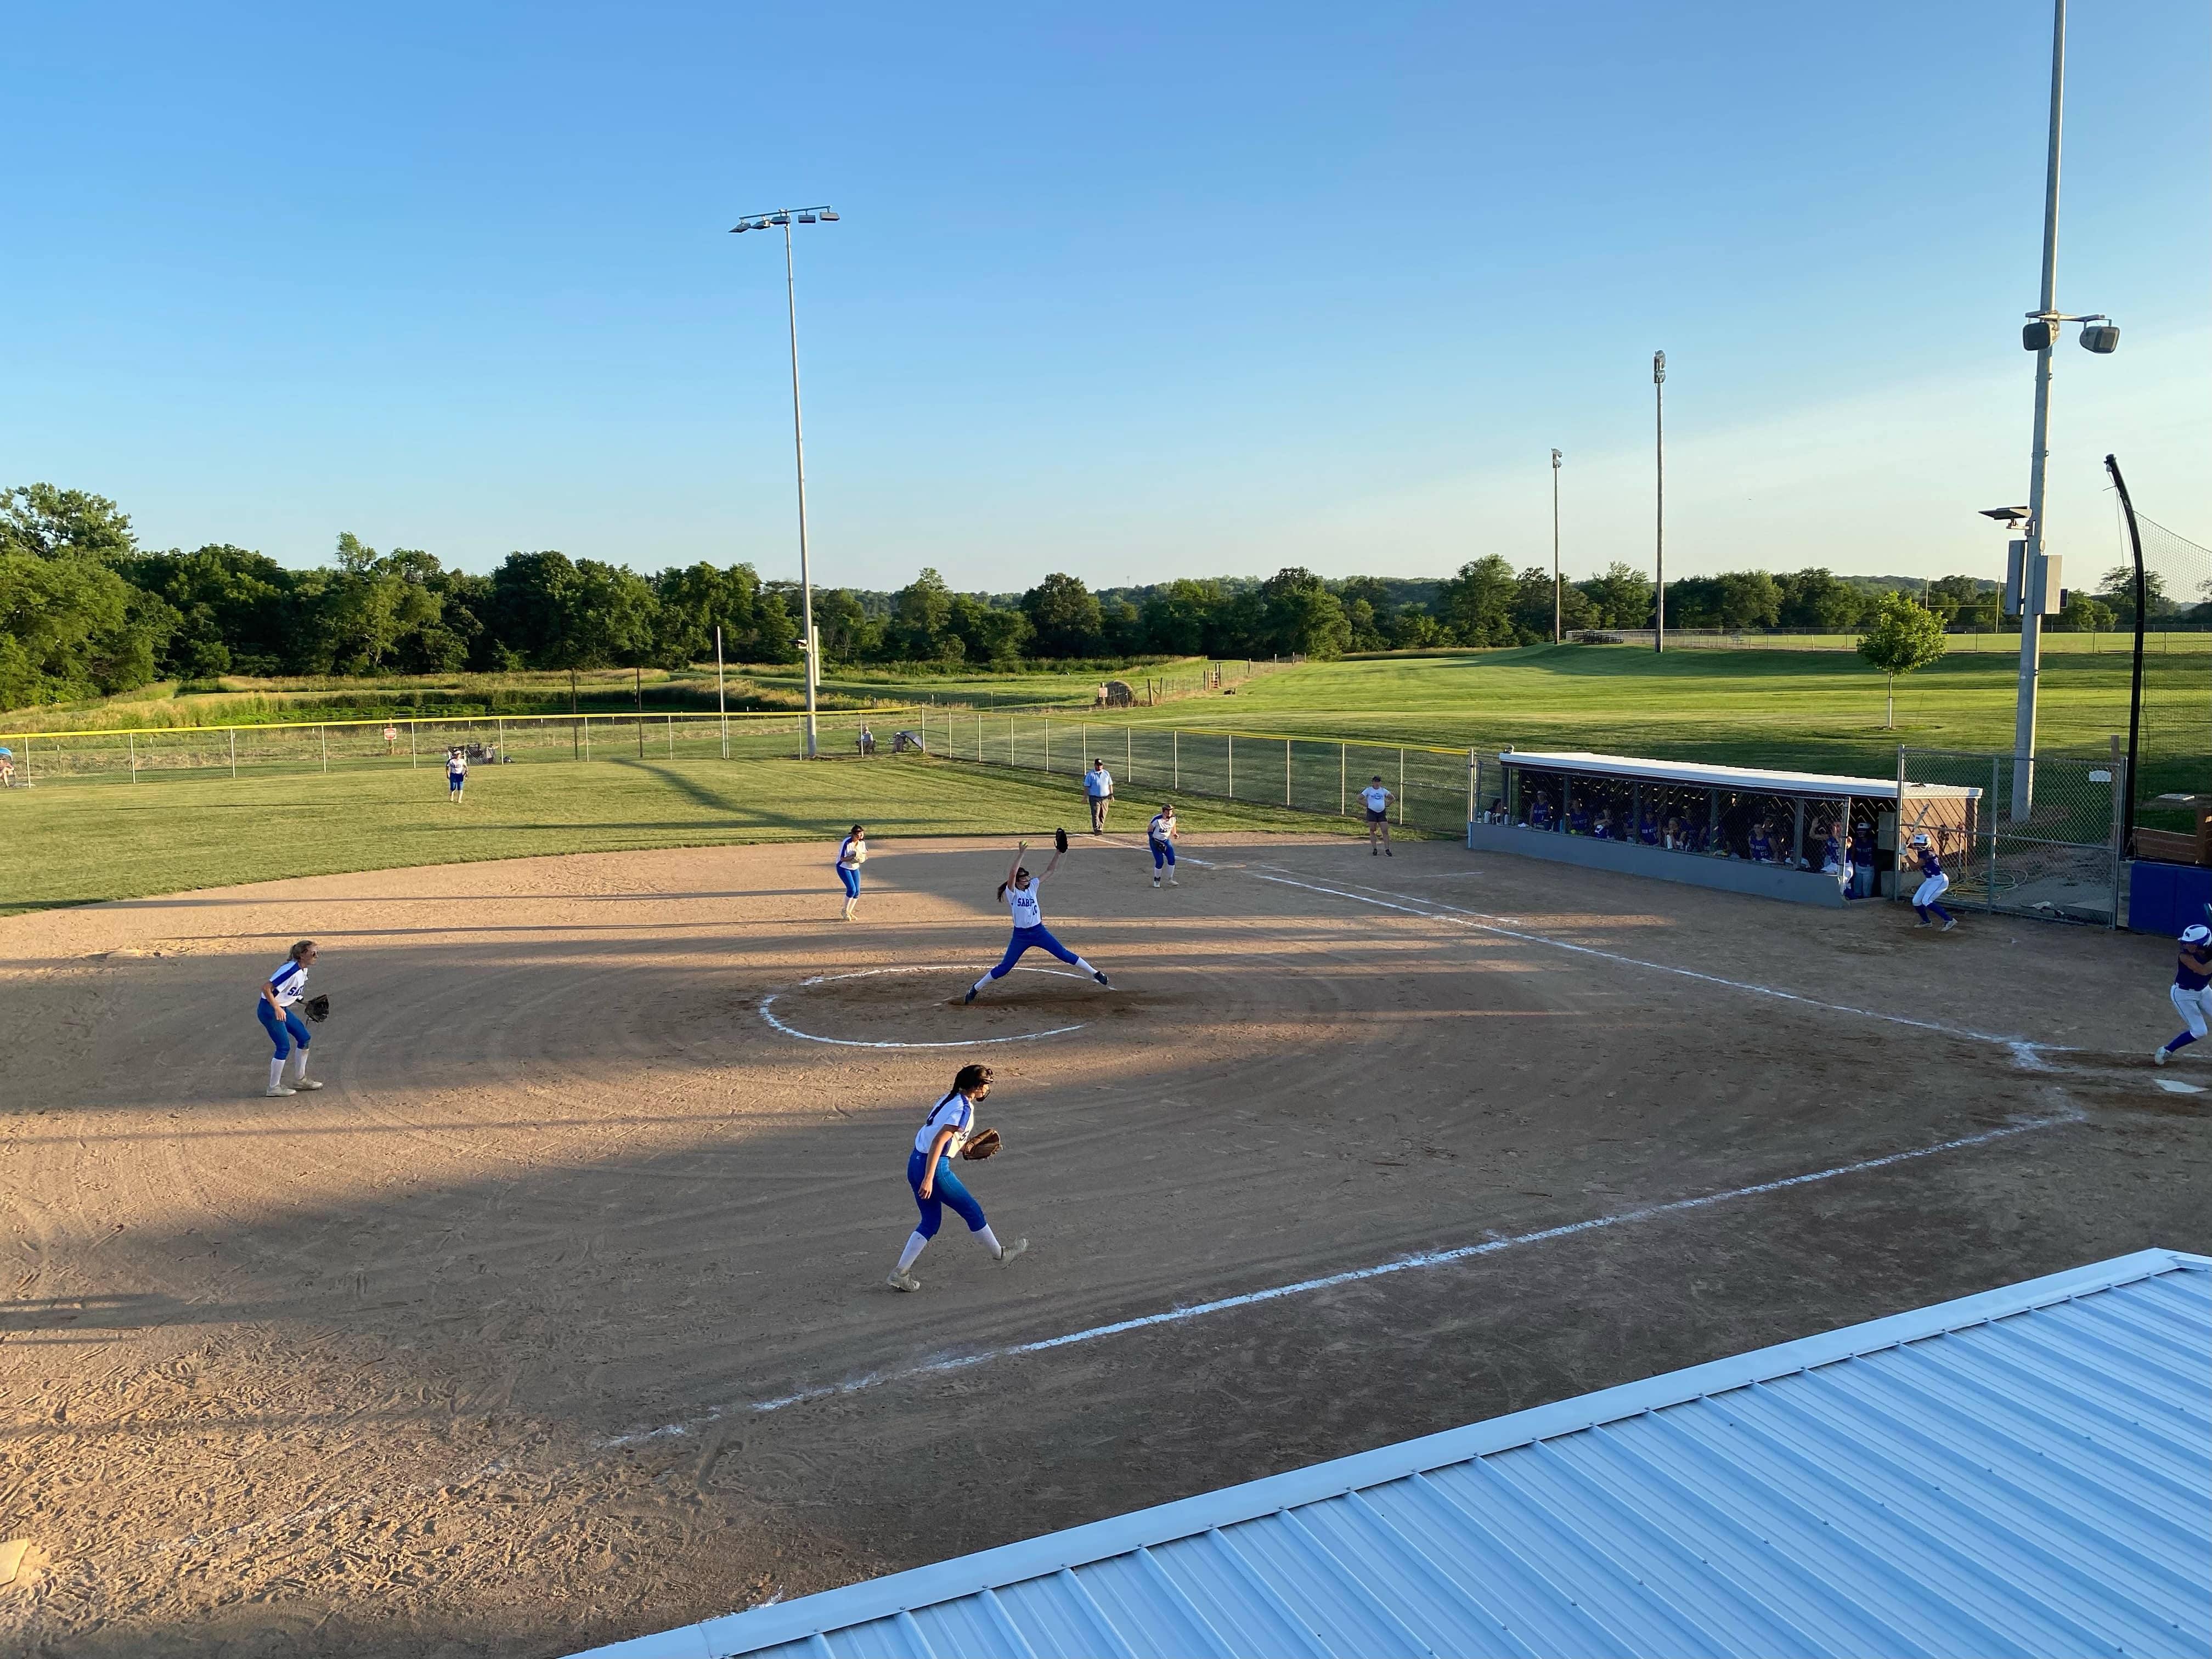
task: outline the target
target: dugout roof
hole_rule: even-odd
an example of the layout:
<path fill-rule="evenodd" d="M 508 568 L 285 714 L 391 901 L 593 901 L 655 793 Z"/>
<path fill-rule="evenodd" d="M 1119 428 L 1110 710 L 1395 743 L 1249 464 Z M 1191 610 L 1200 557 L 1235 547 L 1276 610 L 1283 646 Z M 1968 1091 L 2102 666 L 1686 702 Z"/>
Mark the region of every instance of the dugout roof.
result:
<path fill-rule="evenodd" d="M 1505 750 L 1497 757 L 1506 766 L 1629 778 L 1686 786 L 1828 799 L 1851 797 L 1896 800 L 1898 793 L 1897 780 L 1803 773 L 1623 757 L 1582 751 L 1540 751 Z M 1924 784 L 1907 780 L 1906 790 L 1914 796 L 1979 799 L 1979 788 Z"/>
<path fill-rule="evenodd" d="M 1800 1655 L 2169 1654 L 2212 1650 L 2212 1258 L 2152 1249 L 838 1589 L 596 1650 L 596 1659 L 722 1659 L 722 1656 Z"/>

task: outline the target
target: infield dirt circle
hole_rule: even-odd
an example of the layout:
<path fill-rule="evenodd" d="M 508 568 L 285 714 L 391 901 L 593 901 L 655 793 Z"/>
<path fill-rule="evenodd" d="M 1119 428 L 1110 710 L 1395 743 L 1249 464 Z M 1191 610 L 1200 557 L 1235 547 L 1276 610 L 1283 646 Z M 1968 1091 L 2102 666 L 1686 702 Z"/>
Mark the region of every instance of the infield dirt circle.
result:
<path fill-rule="evenodd" d="M 1200 840 L 1176 889 L 1155 890 L 1137 837 L 1082 838 L 1042 894 L 1048 927 L 1114 977 L 1109 992 L 1042 955 L 961 1006 L 1006 943 L 1002 844 L 880 844 L 849 925 L 825 845 L 592 855 L 291 881 L 0 920 L 0 1073 L 7 1170 L 0 1534 L 32 1546 L 0 1605 L 0 1647 L 37 1653 L 556 1653 L 823 1588 L 2153 1244 L 2207 1249 L 2207 1095 L 2167 1091 L 2212 1078 L 2193 1055 L 2155 1074 L 2144 1056 L 2172 1028 L 2167 942 L 1972 915 L 1949 937 L 1916 933 L 1901 906 L 1811 910 L 1419 843 L 1384 861 L 1340 837 Z M 950 1218 L 903 1296 L 881 1282 L 915 1217 L 902 1166 L 921 1116 L 967 1060 L 992 1065 L 1002 1156 L 962 1170 L 1000 1233 L 1033 1248 L 1001 1270 Z M 255 988 L 298 937 L 321 942 L 313 1093 L 268 1100 Z M 1428 1252 L 1484 1252 L 1246 1303 L 1238 1299 Z"/>

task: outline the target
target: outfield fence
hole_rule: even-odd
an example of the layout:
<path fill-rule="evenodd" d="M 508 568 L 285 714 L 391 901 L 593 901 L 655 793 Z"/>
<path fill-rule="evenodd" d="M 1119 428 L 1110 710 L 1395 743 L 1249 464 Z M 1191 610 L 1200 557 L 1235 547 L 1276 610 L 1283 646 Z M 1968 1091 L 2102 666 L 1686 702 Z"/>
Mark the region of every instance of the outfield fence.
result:
<path fill-rule="evenodd" d="M 1474 772 L 1469 750 L 1210 729 L 1197 730 L 1054 717 L 1048 712 L 919 710 L 931 752 L 952 760 L 1066 775 L 1079 794 L 1079 779 L 1094 760 L 1103 760 L 1114 777 L 1115 799 L 1140 811 L 1172 795 L 1197 795 L 1332 817 L 1363 812 L 1358 792 L 1377 775 L 1392 793 L 1391 822 L 1411 828 L 1461 836 L 1470 815 Z"/>
<path fill-rule="evenodd" d="M 640 713 L 367 720 L 198 727 L 0 734 L 17 787 L 68 781 L 130 781 L 227 774 L 232 776 L 385 768 L 441 769 L 449 750 L 462 748 L 473 765 L 583 761 L 795 757 L 804 754 L 805 715 L 777 711 L 764 713 Z M 879 750 L 889 751 L 897 728 L 919 726 L 915 709 L 878 708 L 819 714 L 817 721 L 820 752 L 854 751 L 863 726 L 875 730 Z"/>

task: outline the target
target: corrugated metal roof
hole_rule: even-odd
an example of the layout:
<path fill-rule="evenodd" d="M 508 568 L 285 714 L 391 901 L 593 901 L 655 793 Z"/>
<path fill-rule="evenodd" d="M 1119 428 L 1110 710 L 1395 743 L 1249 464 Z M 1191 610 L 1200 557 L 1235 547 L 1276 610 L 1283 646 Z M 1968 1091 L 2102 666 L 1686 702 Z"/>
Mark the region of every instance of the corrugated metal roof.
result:
<path fill-rule="evenodd" d="M 1624 757 L 1584 751 L 1504 750 L 1497 757 L 1504 765 L 1629 776 L 1674 783 L 1838 799 L 1848 796 L 1894 800 L 1899 792 L 1895 778 L 1867 778 Z M 1983 792 L 1978 787 L 1928 784 L 1908 780 L 1906 789 L 1917 796 L 1977 799 Z"/>
<path fill-rule="evenodd" d="M 2212 1650 L 2212 1259 L 2154 1250 L 1505 1417 L 834 1591 L 597 1650 L 594 1659 L 722 1659 L 722 1656 L 1855 1655 L 2203 1655 Z"/>

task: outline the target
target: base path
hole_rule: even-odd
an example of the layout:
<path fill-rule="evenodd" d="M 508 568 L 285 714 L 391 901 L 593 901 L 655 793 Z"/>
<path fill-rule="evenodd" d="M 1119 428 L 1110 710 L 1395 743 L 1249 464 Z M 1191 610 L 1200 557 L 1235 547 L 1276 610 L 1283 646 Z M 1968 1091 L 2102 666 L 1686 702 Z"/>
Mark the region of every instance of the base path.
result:
<path fill-rule="evenodd" d="M 2192 1054 L 2154 1075 L 2143 1056 L 2172 1030 L 2164 941 L 1975 917 L 1936 937 L 1886 903 L 1829 914 L 1419 843 L 1383 861 L 1340 837 L 1197 838 L 1172 890 L 1132 837 L 1082 838 L 1043 896 L 1048 925 L 1114 978 L 1110 993 L 1037 958 L 963 1007 L 962 993 L 1004 947 L 1003 844 L 885 842 L 848 925 L 825 845 L 592 855 L 298 880 L 0 920 L 0 1242 L 9 1277 L 0 1310 L 0 1538 L 30 1540 L 17 1585 L 0 1593 L 0 1643 L 15 1650 L 124 1655 L 208 1650 L 552 1655 L 901 1568 L 2142 1247 L 2212 1248 L 2209 1099 L 2157 1086 L 2212 1078 Z M 880 1283 L 915 1218 L 902 1164 L 921 1114 L 969 1057 L 993 1065 L 1002 1157 L 962 1170 L 1000 1231 L 1033 1248 L 1000 1271 L 949 1220 L 903 1297 Z M 270 1100 L 254 987 L 301 936 L 322 942 L 313 1093 Z"/>

